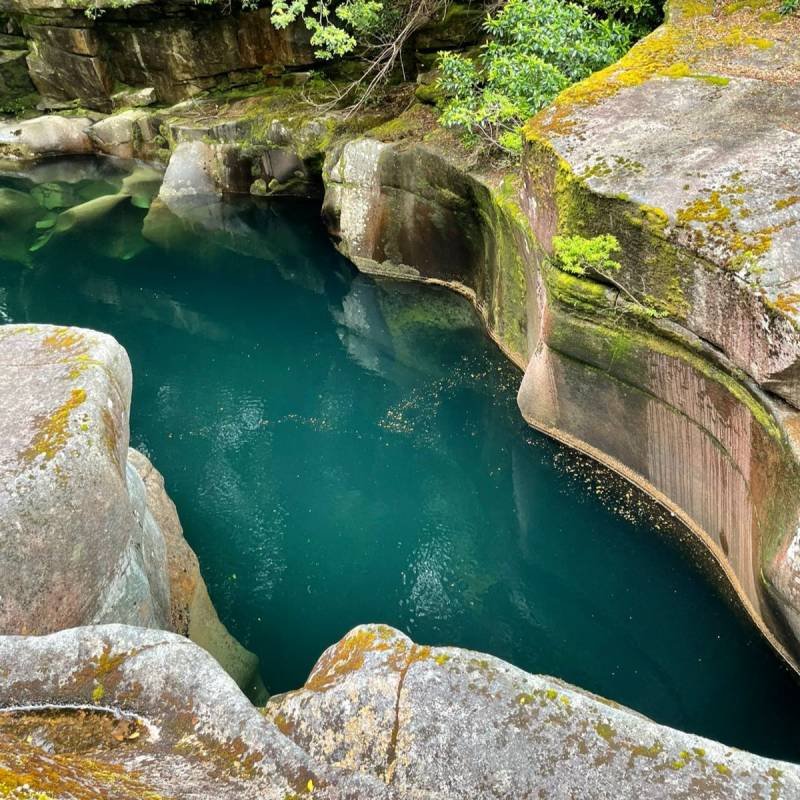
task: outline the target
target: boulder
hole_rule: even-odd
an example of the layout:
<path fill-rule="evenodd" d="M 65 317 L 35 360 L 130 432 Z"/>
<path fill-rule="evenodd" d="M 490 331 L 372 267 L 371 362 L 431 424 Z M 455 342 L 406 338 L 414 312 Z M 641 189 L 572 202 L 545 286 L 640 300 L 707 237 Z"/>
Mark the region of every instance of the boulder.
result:
<path fill-rule="evenodd" d="M 114 109 L 135 108 L 141 108 L 153 105 L 158 101 L 156 90 L 152 87 L 145 87 L 138 89 L 128 89 L 115 93 L 111 98 Z"/>
<path fill-rule="evenodd" d="M 202 141 L 187 141 L 178 145 L 173 152 L 167 167 L 159 194 L 159 198 L 169 205 L 172 201 L 209 197 L 217 197 L 221 194 L 217 177 L 218 163 L 214 147 Z"/>
<path fill-rule="evenodd" d="M 453 648 L 418 646 L 398 631 L 385 626 L 361 626 L 323 654 L 302 690 L 272 698 L 266 708 L 267 718 L 311 756 L 337 767 L 377 777 L 389 786 L 393 797 L 404 798 L 544 798 L 702 800 L 748 798 L 792 798 L 800 796 L 800 770 L 797 766 L 756 757 L 703 738 L 663 727 L 636 713 L 557 680 L 528 674 L 492 656 Z"/>
<path fill-rule="evenodd" d="M 97 152 L 125 159 L 132 159 L 137 156 L 137 139 L 140 123 L 149 116 L 146 111 L 131 109 L 110 116 L 95 123 L 88 129 L 88 134 Z"/>
<path fill-rule="evenodd" d="M 38 92 L 49 100 L 62 101 L 77 100 L 86 107 L 107 111 L 111 108 L 110 96 L 114 85 L 114 78 L 109 65 L 102 57 L 79 54 L 64 50 L 42 41 L 31 40 L 31 48 L 27 60 L 30 77 Z"/>
<path fill-rule="evenodd" d="M 15 797 L 192 798 L 196 800 L 284 800 L 305 797 L 321 800 L 465 800 L 532 797 L 630 800 L 792 800 L 800 796 L 800 769 L 795 765 L 751 755 L 696 736 L 680 733 L 555 679 L 527 674 L 493 657 L 458 649 L 417 646 L 401 633 L 385 626 L 360 626 L 323 654 L 302 690 L 271 699 L 263 713 L 248 703 L 232 681 L 204 651 L 175 634 L 112 625 L 69 630 L 43 637 L 0 637 L 0 789 Z"/>
<path fill-rule="evenodd" d="M 514 361 L 523 365 L 529 351 L 527 275 L 531 252 L 530 229 L 521 214 L 507 199 L 507 187 L 494 185 L 463 162 L 463 150 L 441 130 L 429 134 L 434 113 L 418 105 L 397 120 L 372 130 L 369 136 L 353 139 L 330 151 L 324 166 L 325 194 L 323 218 L 340 251 L 366 273 L 443 283 L 469 297 L 483 316 L 493 337 Z"/>
<path fill-rule="evenodd" d="M 27 160 L 50 156 L 83 155 L 93 153 L 92 144 L 87 132 L 91 124 L 89 119 L 81 117 L 65 117 L 53 115 L 0 125 L 0 157 L 14 159 Z"/>
<path fill-rule="evenodd" d="M 669 3 L 667 21 L 617 63 L 566 90 L 526 126 L 524 209 L 536 238 L 530 330 L 537 337 L 518 398 L 524 417 L 532 424 L 606 461 L 676 511 L 722 564 L 752 617 L 796 669 L 800 652 L 800 553 L 797 546 L 800 403 L 799 263 L 800 241 L 800 88 L 800 17 L 779 15 L 776 5 L 675 2 Z M 626 292 L 587 277 L 568 276 L 550 264 L 555 234 L 589 237 L 610 233 L 621 243 L 615 280 Z"/>
<path fill-rule="evenodd" d="M 212 653 L 253 700 L 266 697 L 256 657 L 236 642 L 216 615 L 194 554 L 185 539 L 175 508 L 165 491 L 163 478 L 144 455 L 128 449 L 128 415 L 131 387 L 130 366 L 125 352 L 110 336 L 75 328 L 12 325 L 0 327 L 0 428 L 4 443 L 0 453 L 0 512 L 5 540 L 0 557 L 0 575 L 6 588 L 0 595 L 0 634 L 45 633 L 79 625 L 116 622 L 170 630 L 188 636 Z"/>
<path fill-rule="evenodd" d="M 163 629 L 169 622 L 169 592 L 164 537 L 146 513 L 145 491 L 140 477 L 127 463 L 131 369 L 126 353 L 110 336 L 81 329 L 38 325 L 10 325 L 0 328 L 0 475 L 0 515 L 4 540 L 0 556 L 0 632 L 7 634 L 42 634 L 72 626 L 113 621 Z"/>
<path fill-rule="evenodd" d="M 377 779 L 346 773 L 312 759 L 267 721 L 206 652 L 176 634 L 113 625 L 69 630 L 45 637 L 0 637 L 0 669 L 5 677 L 0 688 L 0 793 L 19 798 L 112 798 L 116 800 L 141 800 L 145 798 L 191 798 L 195 800 L 283 800 L 302 796 L 319 800 L 351 800 L 386 797 L 385 789 Z"/>

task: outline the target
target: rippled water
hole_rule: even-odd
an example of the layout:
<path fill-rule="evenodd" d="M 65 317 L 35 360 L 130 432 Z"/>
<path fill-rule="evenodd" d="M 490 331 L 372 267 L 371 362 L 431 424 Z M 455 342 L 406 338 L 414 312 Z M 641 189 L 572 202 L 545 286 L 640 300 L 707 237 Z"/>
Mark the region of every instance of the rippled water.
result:
<path fill-rule="evenodd" d="M 191 210 L 188 230 L 161 207 L 147 211 L 147 194 L 119 203 L 99 217 L 66 224 L 60 207 L 3 217 L 9 189 L 29 195 L 35 184 L 19 175 L 0 180 L 0 316 L 5 322 L 41 321 L 88 326 L 112 333 L 129 350 L 135 377 L 131 440 L 162 470 L 221 617 L 241 641 L 260 655 L 269 691 L 278 692 L 300 685 L 319 654 L 357 623 L 372 621 L 394 624 L 421 643 L 458 645 L 495 654 L 531 672 L 549 673 L 638 709 L 659 721 L 767 754 L 800 758 L 799 687 L 725 595 L 701 551 L 680 542 L 686 535 L 627 484 L 526 427 L 514 404 L 519 375 L 489 342 L 466 302 L 441 290 L 373 281 L 358 274 L 334 252 L 320 228 L 315 207 L 300 203 L 225 205 Z M 68 188 L 71 203 L 120 190 L 122 177 L 108 167 L 86 164 L 83 173 L 54 165 L 35 180 Z"/>

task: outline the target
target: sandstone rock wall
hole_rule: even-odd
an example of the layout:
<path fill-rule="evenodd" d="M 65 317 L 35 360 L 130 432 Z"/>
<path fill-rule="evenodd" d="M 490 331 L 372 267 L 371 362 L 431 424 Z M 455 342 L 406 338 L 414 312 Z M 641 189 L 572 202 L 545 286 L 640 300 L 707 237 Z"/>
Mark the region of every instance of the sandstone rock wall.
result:
<path fill-rule="evenodd" d="M 374 138 L 352 140 L 330 154 L 324 172 L 326 188 L 323 217 L 340 250 L 364 272 L 406 279 L 419 279 L 447 284 L 471 297 L 500 345 L 517 363 L 525 363 L 529 352 L 527 264 L 530 253 L 529 231 L 508 199 L 513 189 L 505 185 L 495 189 L 443 155 L 438 148 L 429 148 L 414 141 L 386 143 Z"/>
<path fill-rule="evenodd" d="M 102 12 L 95 18 L 86 17 L 87 2 L 57 3 L 16 0 L 7 4 L 9 15 L 19 23 L 28 41 L 27 63 L 31 80 L 40 94 L 51 105 L 77 100 L 81 106 L 107 111 L 115 105 L 128 105 L 131 97 L 126 87 L 152 88 L 155 92 L 147 102 L 173 103 L 214 87 L 249 83 L 261 79 L 261 67 L 273 70 L 308 65 L 315 61 L 306 30 L 301 24 L 279 32 L 270 24 L 268 8 L 247 12 L 226 13 L 221 6 L 199 7 L 193 2 L 135 2 L 120 10 L 100 2 Z"/>
<path fill-rule="evenodd" d="M 538 340 L 519 394 L 520 409 L 531 423 L 613 462 L 624 473 L 654 490 L 705 538 L 762 625 L 789 650 L 798 664 L 798 563 L 795 533 L 800 513 L 796 432 L 798 334 L 795 309 L 788 299 L 798 266 L 800 211 L 787 196 L 800 179 L 795 153 L 800 143 L 794 124 L 800 100 L 796 82 L 788 79 L 800 63 L 799 21 L 714 3 L 695 8 L 675 1 L 666 24 L 634 48 L 622 61 L 567 91 L 527 126 L 524 207 L 539 244 Z M 622 293 L 592 280 L 571 279 L 549 266 L 553 235 L 614 234 L 622 245 L 618 282 L 666 318 L 647 323 Z"/>

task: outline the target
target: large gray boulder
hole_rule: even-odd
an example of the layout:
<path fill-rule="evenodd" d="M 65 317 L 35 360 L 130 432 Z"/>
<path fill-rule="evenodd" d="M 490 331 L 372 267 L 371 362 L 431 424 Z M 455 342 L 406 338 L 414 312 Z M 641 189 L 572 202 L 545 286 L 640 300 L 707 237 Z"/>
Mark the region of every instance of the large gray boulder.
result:
<path fill-rule="evenodd" d="M 78 117 L 45 116 L 23 121 L 16 121 L 0 125 L 0 158 L 27 160 L 51 156 L 82 155 L 93 153 L 93 148 L 87 132 L 91 124 L 90 119 Z"/>
<path fill-rule="evenodd" d="M 302 690 L 271 700 L 263 713 L 248 703 L 232 681 L 204 651 L 174 634 L 117 626 L 73 629 L 44 637 L 0 637 L 0 787 L 16 798 L 108 797 L 123 800 L 160 797 L 193 800 L 284 800 L 307 797 L 316 800 L 477 800 L 531 798 L 598 800 L 676 800 L 796 800 L 800 795 L 800 769 L 794 765 L 746 754 L 711 741 L 659 726 L 635 713 L 553 679 L 529 675 L 497 659 L 470 651 L 419 646 L 386 625 L 358 627 L 323 655 Z"/>
<path fill-rule="evenodd" d="M 352 775 L 313 760 L 265 719 L 207 653 L 176 634 L 117 626 L 73 629 L 45 637 L 0 637 L 0 791 L 9 796 L 29 800 L 91 798 L 138 800 L 164 798 L 195 800 L 285 800 L 296 797 L 332 800 L 384 797 L 384 790 L 378 779 Z"/>
<path fill-rule="evenodd" d="M 749 799 L 800 798 L 800 770 L 797 766 L 752 756 L 709 740 L 663 727 L 627 709 L 552 678 L 530 675 L 494 657 L 459 649 L 419 646 L 397 631 L 385 626 L 363 626 L 354 630 L 322 655 L 303 689 L 269 700 L 267 716 L 308 754 L 338 767 L 381 778 L 399 799 L 578 798 L 584 800 Z"/>
<path fill-rule="evenodd" d="M 127 462 L 131 370 L 126 352 L 110 336 L 81 329 L 31 325 L 11 325 L 0 328 L 0 517 L 2 521 L 0 629 L 3 633 L 45 633 L 77 625 L 113 621 L 152 627 L 165 627 L 168 622 L 169 596 L 163 536 L 146 515 L 142 480 Z"/>
<path fill-rule="evenodd" d="M 171 630 L 192 638 L 212 653 L 252 698 L 265 697 L 256 658 L 231 637 L 216 615 L 194 554 L 184 538 L 175 507 L 165 491 L 163 478 L 146 457 L 128 448 L 131 369 L 126 352 L 112 337 L 94 331 L 45 325 L 8 325 L 0 328 L 0 556 L 0 634 L 43 634 L 80 625 L 118 623 Z"/>

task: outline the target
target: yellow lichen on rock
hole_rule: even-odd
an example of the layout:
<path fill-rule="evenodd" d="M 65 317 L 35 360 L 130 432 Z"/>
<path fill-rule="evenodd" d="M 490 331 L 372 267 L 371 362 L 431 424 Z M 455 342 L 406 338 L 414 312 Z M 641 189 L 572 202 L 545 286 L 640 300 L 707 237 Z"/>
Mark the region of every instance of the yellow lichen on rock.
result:
<path fill-rule="evenodd" d="M 40 422 L 36 433 L 30 445 L 22 454 L 24 461 L 32 462 L 41 455 L 45 461 L 50 461 L 64 448 L 68 440 L 69 432 L 69 423 L 72 413 L 86 401 L 86 391 L 82 388 L 70 390 L 70 397 L 48 417 Z"/>

